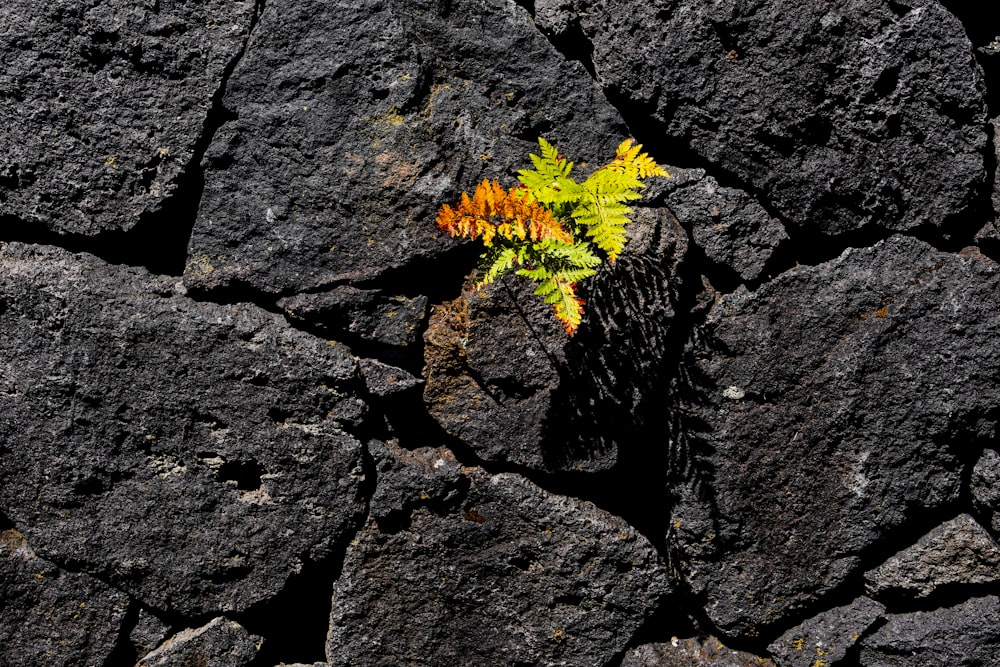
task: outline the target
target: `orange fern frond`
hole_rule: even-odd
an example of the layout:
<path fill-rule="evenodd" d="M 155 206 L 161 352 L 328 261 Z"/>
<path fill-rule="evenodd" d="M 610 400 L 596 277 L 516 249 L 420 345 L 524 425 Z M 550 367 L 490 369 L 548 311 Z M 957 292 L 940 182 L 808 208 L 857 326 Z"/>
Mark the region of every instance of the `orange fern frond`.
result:
<path fill-rule="evenodd" d="M 546 239 L 555 239 L 572 243 L 573 237 L 548 208 L 539 203 L 525 188 L 517 187 L 505 191 L 496 181 L 484 180 L 476 188 L 472 196 L 464 193 L 456 207 L 444 204 L 438 212 L 437 226 L 452 235 L 473 239 L 481 238 L 486 246 L 492 245 L 494 237 L 498 235 L 509 240 L 522 240 L 540 241 Z"/>

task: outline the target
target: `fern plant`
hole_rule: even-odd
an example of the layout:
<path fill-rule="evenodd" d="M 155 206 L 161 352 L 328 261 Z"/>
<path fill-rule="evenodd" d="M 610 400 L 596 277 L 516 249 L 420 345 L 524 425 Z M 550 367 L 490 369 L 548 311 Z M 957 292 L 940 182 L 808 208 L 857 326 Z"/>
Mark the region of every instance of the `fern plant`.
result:
<path fill-rule="evenodd" d="M 529 155 L 534 168 L 518 171 L 519 185 L 506 190 L 495 181 L 485 180 L 478 185 L 471 197 L 465 192 L 455 206 L 445 205 L 438 211 L 437 226 L 453 236 L 482 240 L 486 249 L 480 260 L 477 288 L 493 282 L 517 266 L 516 273 L 538 283 L 534 293 L 551 305 L 569 336 L 574 333 L 582 321 L 584 301 L 576 293 L 577 282 L 595 274 L 602 261 L 601 253 L 612 263 L 622 253 L 627 239 L 625 229 L 632 211 L 627 202 L 639 199 L 644 179 L 655 176 L 669 177 L 668 173 L 629 139 L 620 144 L 612 161 L 596 170 L 580 184 L 570 176 L 573 165 L 543 138 L 539 138 L 540 155 Z"/>

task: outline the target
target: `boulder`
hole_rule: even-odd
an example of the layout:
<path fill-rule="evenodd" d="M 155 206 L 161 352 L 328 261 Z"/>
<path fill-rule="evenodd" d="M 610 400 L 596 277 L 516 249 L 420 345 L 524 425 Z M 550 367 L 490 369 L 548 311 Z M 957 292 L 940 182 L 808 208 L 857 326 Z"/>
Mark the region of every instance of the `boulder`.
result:
<path fill-rule="evenodd" d="M 674 505 L 671 537 L 689 583 L 705 599 L 707 616 L 725 633 L 750 634 L 800 614 L 858 570 L 864 550 L 898 537 L 895 530 L 959 499 L 964 459 L 994 435 L 997 424 L 993 407 L 1000 398 L 1000 348 L 995 335 L 1000 309 L 1000 271 L 994 262 L 973 251 L 960 255 L 940 252 L 917 240 L 894 236 L 867 249 L 849 249 L 832 262 L 794 268 L 752 292 L 742 287 L 720 298 L 689 347 L 691 371 L 676 386 L 683 403 L 682 439 L 672 461 Z"/>
<path fill-rule="evenodd" d="M 40 557 L 99 576 L 157 611 L 194 615 L 240 611 L 274 596 L 305 561 L 326 559 L 356 530 L 364 514 L 362 444 L 350 431 L 358 429 L 364 412 L 356 363 L 347 348 L 290 328 L 283 318 L 252 305 L 200 303 L 174 293 L 174 280 L 59 250 L 10 244 L 0 248 L 0 510 L 24 533 Z"/>
<path fill-rule="evenodd" d="M 239 624 L 223 617 L 217 617 L 203 627 L 183 630 L 166 641 L 158 648 L 145 656 L 137 663 L 136 667 L 188 667 L 200 665 L 215 667 L 247 667 L 251 664 L 262 644 L 262 638 L 251 634 Z"/>
<path fill-rule="evenodd" d="M 533 284 L 515 275 L 476 291 L 467 286 L 461 297 L 434 307 L 425 337 L 425 401 L 431 414 L 448 433 L 459 438 L 482 459 L 549 471 L 566 470 L 597 471 L 613 469 L 622 458 L 641 457 L 637 449 L 645 433 L 661 429 L 659 400 L 666 387 L 671 347 L 677 343 L 676 309 L 682 291 L 680 269 L 687 251 L 687 235 L 666 208 L 638 209 L 628 231 L 630 239 L 623 255 L 612 265 L 603 267 L 596 276 L 580 283 L 586 311 L 583 324 L 572 339 L 565 334 L 549 307 L 533 294 Z M 618 450 L 623 446 L 635 448 L 626 454 Z"/>
<path fill-rule="evenodd" d="M 30 0 L 6 0 L 0 8 L 0 60 L 5 64 L 0 79 L 0 117 L 5 118 L 0 134 L 0 213 L 7 233 L 30 226 L 68 234 L 93 236 L 107 231 L 132 229 L 142 218 L 161 212 L 185 176 L 198 167 L 209 112 L 229 70 L 241 53 L 256 9 L 253 0 L 210 0 L 194 3 L 172 0 L 137 2 L 106 0 L 84 3 L 41 3 Z M 184 221 L 172 218 L 155 221 L 160 225 L 182 226 Z"/>
<path fill-rule="evenodd" d="M 885 624 L 874 633 L 861 641 L 859 663 L 868 667 L 908 667 L 914 665 L 947 665 L 951 667 L 968 667 L 995 664 L 1000 647 L 1000 600 L 995 596 L 973 598 L 949 607 L 926 611 L 887 615 Z"/>
<path fill-rule="evenodd" d="M 658 608 L 672 588 L 667 569 L 652 545 L 629 524 L 589 503 L 547 493 L 524 478 L 510 473 L 491 475 L 478 468 L 462 467 L 458 493 L 448 494 L 449 479 L 459 472 L 446 455 L 398 454 L 396 463 L 380 465 L 379 492 L 390 498 L 407 498 L 410 510 L 389 521 L 371 521 L 349 547 L 341 576 L 335 584 L 327 655 L 331 666 L 372 664 L 457 666 L 531 664 L 602 665 L 622 650 L 643 621 Z M 426 476 L 426 487 L 414 482 Z"/>
<path fill-rule="evenodd" d="M 651 3 L 634 0 L 536 0 L 536 16 L 542 28 L 555 35 L 572 28 L 588 40 L 594 71 L 613 101 L 660 135 L 663 145 L 680 145 L 698 160 L 746 185 L 790 222 L 831 236 L 872 225 L 899 231 L 931 226 L 948 235 L 951 223 L 973 207 L 987 182 L 984 155 L 987 147 L 985 91 L 972 46 L 960 21 L 935 0 L 861 0 L 847 4 L 789 3 L 778 0 L 724 1 L 679 0 Z"/>
<path fill-rule="evenodd" d="M 1000 548 L 987 531 L 968 514 L 962 514 L 954 519 L 937 526 L 911 546 L 894 555 L 881 565 L 865 574 L 870 593 L 878 597 L 895 596 L 914 598 L 927 597 L 945 587 L 964 585 L 994 585 L 1000 581 Z"/>
<path fill-rule="evenodd" d="M 513 170 L 526 165 L 542 134 L 579 160 L 607 159 L 623 136 L 623 124 L 581 65 L 564 61 L 533 25 L 527 10 L 507 0 L 415 0 L 404 5 L 371 0 L 351 4 L 304 0 L 268 0 L 244 58 L 228 83 L 224 103 L 234 116 L 220 128 L 206 154 L 204 195 L 193 232 L 185 282 L 200 290 L 246 285 L 280 297 L 361 282 L 393 295 L 414 288 L 430 291 L 438 272 L 409 272 L 414 265 L 431 266 L 457 243 L 435 228 L 437 208 L 488 176 L 513 185 Z"/>
<path fill-rule="evenodd" d="M 106 664 L 115 650 L 129 605 L 127 597 L 121 592 L 86 574 L 68 572 L 37 556 L 21 533 L 14 529 L 0 530 L 0 663 L 7 667 L 35 667 L 42 665 L 57 667 Z"/>

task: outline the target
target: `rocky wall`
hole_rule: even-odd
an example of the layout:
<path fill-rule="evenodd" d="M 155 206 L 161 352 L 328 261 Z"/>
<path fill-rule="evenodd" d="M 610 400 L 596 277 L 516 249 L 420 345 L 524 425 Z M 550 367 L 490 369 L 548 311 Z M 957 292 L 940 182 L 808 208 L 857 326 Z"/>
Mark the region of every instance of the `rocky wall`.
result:
<path fill-rule="evenodd" d="M 1000 34 L 981 5 L 953 0 L 854 0 L 832 3 L 671 0 L 245 0 L 240 2 L 7 0 L 0 12 L 0 396 L 0 665 L 279 667 L 531 665 L 634 667 L 991 665 L 1000 657 L 1000 270 L 1000 181 L 995 134 L 1000 125 Z M 435 211 L 488 177 L 509 186 L 542 135 L 587 172 L 630 135 L 672 174 L 643 192 L 623 256 L 580 285 L 587 314 L 572 338 L 517 276 L 474 290 L 477 249 L 435 229 Z"/>

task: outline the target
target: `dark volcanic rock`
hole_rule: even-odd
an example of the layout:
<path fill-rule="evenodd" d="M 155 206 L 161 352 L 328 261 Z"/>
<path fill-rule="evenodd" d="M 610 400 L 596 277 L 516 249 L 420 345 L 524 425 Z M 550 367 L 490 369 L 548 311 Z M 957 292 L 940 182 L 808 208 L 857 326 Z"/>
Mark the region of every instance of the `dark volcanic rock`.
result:
<path fill-rule="evenodd" d="M 970 488 L 976 508 L 988 518 L 994 535 L 1000 534 L 1000 453 L 992 449 L 986 449 L 973 468 L 970 480 Z"/>
<path fill-rule="evenodd" d="M 674 539 L 682 558 L 682 568 L 695 590 L 707 597 L 707 615 L 725 632 L 746 633 L 778 621 L 837 586 L 860 564 L 859 555 L 906 521 L 959 498 L 962 468 L 959 454 L 994 436 L 1000 389 L 1000 350 L 996 338 L 1000 308 L 1000 271 L 995 263 L 973 251 L 966 256 L 941 253 L 912 238 L 894 237 L 869 249 L 850 249 L 837 259 L 817 266 L 795 268 L 752 293 L 743 288 L 720 299 L 691 350 L 694 365 L 686 392 L 689 402 L 687 427 L 696 434 L 687 444 L 688 466 L 675 472 Z"/>
<path fill-rule="evenodd" d="M 420 505 L 406 518 L 383 528 L 371 521 L 349 549 L 342 575 L 335 585 L 327 658 L 334 667 L 383 664 L 419 666 L 514 665 L 544 664 L 603 665 L 624 648 L 634 632 L 670 590 L 668 573 L 651 544 L 628 524 L 586 502 L 552 495 L 514 474 L 489 475 L 477 468 L 461 469 L 466 492 L 453 500 L 452 510 L 444 512 Z M 424 466 L 417 460 L 398 464 L 412 472 L 401 477 L 391 468 L 380 473 L 378 486 L 392 489 L 389 495 L 421 501 L 412 478 Z M 451 465 L 442 457 L 438 471 Z"/>
<path fill-rule="evenodd" d="M 83 665 L 103 665 L 113 652 L 128 604 L 124 594 L 87 575 L 62 571 L 51 563 L 36 556 L 20 532 L 10 529 L 0 532 L 0 663 L 6 667 L 57 667 Z"/>
<path fill-rule="evenodd" d="M 583 323 L 573 338 L 568 338 L 548 307 L 532 293 L 534 285 L 515 276 L 477 291 L 465 290 L 459 299 L 434 308 L 425 338 L 425 400 L 433 417 L 450 433 L 462 439 L 484 460 L 508 462 L 535 468 L 601 470 L 613 467 L 619 458 L 619 444 L 635 442 L 636 434 L 650 428 L 648 407 L 658 399 L 665 385 L 664 362 L 675 333 L 675 306 L 680 283 L 677 270 L 687 251 L 687 236 L 674 217 L 663 209 L 638 209 L 635 221 L 628 227 L 630 242 L 617 262 L 581 284 L 586 310 Z"/>
<path fill-rule="evenodd" d="M 424 296 L 409 298 L 399 295 L 389 296 L 378 290 L 364 290 L 346 285 L 319 293 L 301 294 L 280 299 L 277 304 L 294 320 L 311 323 L 319 330 L 341 335 L 345 333 L 361 340 L 399 348 L 408 348 L 420 342 L 420 331 L 427 314 L 428 298 Z"/>
<path fill-rule="evenodd" d="M 861 597 L 847 605 L 829 610 L 810 619 L 789 630 L 767 648 L 780 667 L 814 667 L 818 665 L 832 665 L 843 659 L 849 650 L 868 628 L 874 624 L 885 610 L 885 606 L 869 598 Z"/>
<path fill-rule="evenodd" d="M 841 233 L 872 222 L 894 231 L 943 224 L 969 208 L 987 183 L 983 157 L 986 146 L 984 91 L 971 46 L 961 23 L 934 0 L 861 0 L 849 3 L 790 3 L 779 0 L 725 1 L 675 0 L 653 3 L 631 0 L 536 0 L 536 11 L 543 28 L 555 32 L 575 23 L 592 42 L 595 71 L 610 95 L 638 116 L 650 114 L 669 137 L 684 141 L 700 158 L 751 185 L 790 221 L 828 233 Z M 554 6 L 575 7 L 572 18 L 550 10 Z"/>
<path fill-rule="evenodd" d="M 955 606 L 929 611 L 887 616 L 887 624 L 861 642 L 860 664 L 866 667 L 912 667 L 916 665 L 959 667 L 976 667 L 996 664 L 1000 648 L 1000 599 L 994 596 L 969 599 Z"/>
<path fill-rule="evenodd" d="M 305 559 L 324 558 L 357 527 L 364 505 L 359 495 L 362 444 L 342 429 L 356 427 L 364 405 L 352 395 L 360 390 L 355 362 L 347 349 L 290 328 L 281 317 L 247 304 L 220 306 L 173 295 L 168 281 L 140 270 L 106 265 L 90 256 L 9 244 L 0 248 L 0 510 L 22 529 L 41 557 L 98 574 L 156 609 L 195 614 L 240 611 L 277 593 Z"/>
<path fill-rule="evenodd" d="M 486 176 L 511 180 L 512 169 L 525 164 L 541 133 L 578 160 L 608 158 L 623 135 L 623 123 L 580 64 L 564 60 L 535 28 L 527 11 L 509 0 L 419 0 L 403 3 L 368 0 L 351 4 L 301 0 L 269 0 L 245 56 L 228 87 L 224 103 L 237 116 L 220 129 L 206 157 L 206 186 L 192 241 L 185 281 L 200 288 L 247 284 L 268 292 L 288 294 L 347 281 L 370 280 L 420 259 L 434 258 L 455 244 L 433 225 L 437 208 Z"/>
<path fill-rule="evenodd" d="M 249 633 L 240 624 L 219 616 L 201 628 L 185 630 L 170 638 L 161 646 L 141 659 L 136 667 L 192 667 L 196 666 L 217 667 L 247 667 L 255 657 L 262 643 L 262 638 Z"/>
<path fill-rule="evenodd" d="M 1000 582 L 1000 548 L 986 530 L 966 513 L 933 529 L 915 544 L 899 552 L 877 568 L 865 574 L 870 593 L 877 596 L 887 594 L 919 598 L 928 596 L 944 585 L 995 584 Z"/>
<path fill-rule="evenodd" d="M 144 215 L 159 210 L 194 155 L 214 95 L 221 85 L 225 68 L 238 56 L 250 25 L 255 3 L 249 0 L 192 2 L 169 0 L 136 3 L 119 0 L 101 0 L 85 3 L 49 3 L 32 0 L 4 0 L 0 10 L 0 117 L 5 120 L 0 132 L 0 214 L 6 214 L 62 232 L 93 235 L 106 230 L 129 229 Z M 162 224 L 181 224 L 179 220 L 167 220 Z"/>
<path fill-rule="evenodd" d="M 671 192 L 668 199 L 669 208 L 685 228 L 690 229 L 693 242 L 702 249 L 709 260 L 733 271 L 744 281 L 757 279 L 776 246 L 788 237 L 781 223 L 770 216 L 762 206 L 744 191 L 719 185 L 713 177 L 706 176 L 701 179 Z"/>
<path fill-rule="evenodd" d="M 710 636 L 703 639 L 696 638 L 682 639 L 673 638 L 670 643 L 648 644 L 633 649 L 625 655 L 620 667 L 774 667 L 774 663 L 767 659 L 748 653 L 727 648 L 723 643 L 716 638 Z"/>

